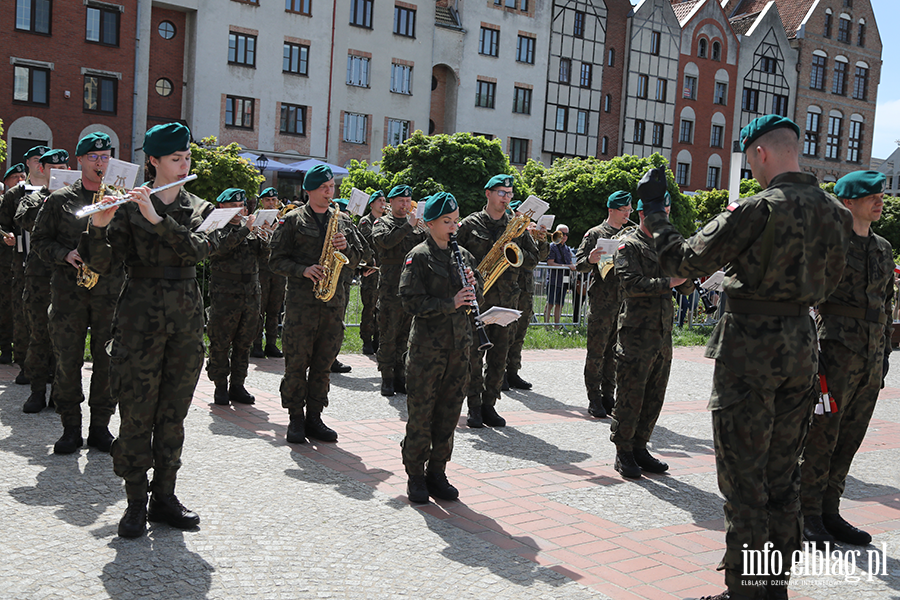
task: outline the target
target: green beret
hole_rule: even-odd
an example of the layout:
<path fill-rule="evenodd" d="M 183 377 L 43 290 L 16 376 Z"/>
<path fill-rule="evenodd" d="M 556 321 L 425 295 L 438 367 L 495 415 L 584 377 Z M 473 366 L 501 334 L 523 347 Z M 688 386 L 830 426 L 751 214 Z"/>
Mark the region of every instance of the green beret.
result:
<path fill-rule="evenodd" d="M 513 211 L 516 211 L 522 203 L 524 201 L 520 200 L 515 200 L 509 204 L 508 208 Z"/>
<path fill-rule="evenodd" d="M 632 204 L 632 195 L 628 192 L 619 190 L 608 196 L 607 207 L 611 209 L 618 209 Z"/>
<path fill-rule="evenodd" d="M 27 161 L 29 158 L 36 157 L 40 157 L 51 149 L 49 147 L 41 145 L 32 148 L 27 151 L 24 155 L 23 159 Z"/>
<path fill-rule="evenodd" d="M 755 119 L 742 129 L 739 135 L 740 139 L 742 152 L 746 152 L 749 146 L 758 138 L 778 128 L 789 128 L 793 130 L 799 139 L 800 135 L 800 128 L 795 122 L 788 118 L 773 114 L 769 114 Z"/>
<path fill-rule="evenodd" d="M 259 198 L 276 197 L 277 199 L 278 195 L 277 190 L 273 187 L 268 187 L 259 194 Z"/>
<path fill-rule="evenodd" d="M 188 127 L 178 122 L 173 122 L 166 124 L 154 126 L 146 132 L 142 150 L 147 156 L 159 157 L 169 155 L 177 152 L 190 150 L 190 143 L 191 133 Z"/>
<path fill-rule="evenodd" d="M 389 200 L 395 197 L 412 197 L 412 191 L 409 185 L 398 185 L 393 187 L 387 195 L 387 199 Z"/>
<path fill-rule="evenodd" d="M 439 192 L 427 198 L 423 217 L 425 222 L 430 222 L 435 220 L 442 216 L 458 210 L 458 204 L 454 196 L 447 192 Z"/>
<path fill-rule="evenodd" d="M 239 202 L 246 204 L 247 200 L 246 193 L 242 188 L 228 188 L 221 193 L 216 200 L 216 204 L 220 205 L 224 203 Z"/>
<path fill-rule="evenodd" d="M 670 194 L 667 190 L 664 197 L 664 207 L 670 207 L 672 203 L 672 199 Z M 637 204 L 636 211 L 643 211 L 643 202 L 639 199 Z"/>
<path fill-rule="evenodd" d="M 876 194 L 883 193 L 886 188 L 886 175 L 877 171 L 855 171 L 839 179 L 834 188 L 834 194 L 841 199 L 857 199 Z"/>
<path fill-rule="evenodd" d="M 107 134 L 100 132 L 94 132 L 83 137 L 77 144 L 76 149 L 75 156 L 79 157 L 92 152 L 110 150 L 112 149 L 111 140 Z"/>
<path fill-rule="evenodd" d="M 373 202 L 379 198 L 384 198 L 385 196 L 384 192 L 381 190 L 377 190 L 371 194 L 368 200 L 367 205 L 371 204 Z"/>
<path fill-rule="evenodd" d="M 333 173 L 327 165 L 321 164 L 323 165 L 317 165 L 308 171 L 307 172 L 304 178 L 303 185 L 303 189 L 307 191 L 315 190 L 328 181 L 333 180 L 334 178 Z"/>
<path fill-rule="evenodd" d="M 22 163 L 17 163 L 9 168 L 5 173 L 2 180 L 5 180 L 12 175 L 18 173 L 26 173 L 25 165 Z"/>
<path fill-rule="evenodd" d="M 513 178 L 511 175 L 503 174 L 498 174 L 491 178 L 487 183 L 483 189 L 492 189 L 499 186 L 508 187 L 513 187 Z"/>
<path fill-rule="evenodd" d="M 69 158 L 68 152 L 62 149 L 53 149 L 43 154 L 40 158 L 40 162 L 43 164 L 51 164 L 55 165 L 66 164 Z"/>

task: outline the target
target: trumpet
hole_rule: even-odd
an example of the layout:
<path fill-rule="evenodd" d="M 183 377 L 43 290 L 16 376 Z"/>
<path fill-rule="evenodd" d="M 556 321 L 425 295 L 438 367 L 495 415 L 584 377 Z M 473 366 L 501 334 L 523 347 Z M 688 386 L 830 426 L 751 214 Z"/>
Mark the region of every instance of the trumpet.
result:
<path fill-rule="evenodd" d="M 267 243 L 270 241 L 272 233 L 274 232 L 274 227 L 269 228 L 267 227 L 254 225 L 250 227 L 250 236 L 255 237 L 255 238 Z M 251 215 L 246 215 L 241 217 L 240 223 L 241 227 L 246 225 Z"/>
<path fill-rule="evenodd" d="M 562 241 L 564 233 L 558 230 L 553 232 L 551 236 L 551 240 L 553 244 L 558 244 Z"/>

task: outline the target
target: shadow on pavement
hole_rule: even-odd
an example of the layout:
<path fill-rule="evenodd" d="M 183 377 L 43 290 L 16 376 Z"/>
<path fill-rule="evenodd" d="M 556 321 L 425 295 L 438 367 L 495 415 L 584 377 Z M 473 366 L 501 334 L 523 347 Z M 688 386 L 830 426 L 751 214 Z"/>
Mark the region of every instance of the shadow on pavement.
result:
<path fill-rule="evenodd" d="M 590 477 L 594 474 L 572 465 L 591 459 L 591 454 L 572 450 L 564 450 L 537 437 L 523 432 L 513 427 L 499 428 L 468 429 L 469 438 L 468 442 L 474 450 L 482 451 L 507 456 L 512 458 L 541 464 L 558 471 L 563 471 L 571 475 Z M 457 437 L 457 444 L 463 440 Z"/>
<path fill-rule="evenodd" d="M 290 457 L 297 465 L 298 469 L 287 469 L 284 474 L 295 479 L 318 485 L 330 486 L 339 493 L 349 498 L 357 500 L 371 500 L 375 494 L 375 484 L 386 480 L 394 474 L 382 469 L 368 468 L 358 456 L 340 449 L 336 448 L 328 460 L 335 461 L 347 466 L 354 473 L 352 477 L 310 458 L 296 451 L 291 452 Z M 367 482 L 357 481 L 358 477 L 365 478 Z"/>
<path fill-rule="evenodd" d="M 715 452 L 712 439 L 708 439 L 683 435 L 657 424 L 654 429 L 650 444 L 651 448 L 662 455 L 670 457 L 696 455 L 714 455 Z"/>

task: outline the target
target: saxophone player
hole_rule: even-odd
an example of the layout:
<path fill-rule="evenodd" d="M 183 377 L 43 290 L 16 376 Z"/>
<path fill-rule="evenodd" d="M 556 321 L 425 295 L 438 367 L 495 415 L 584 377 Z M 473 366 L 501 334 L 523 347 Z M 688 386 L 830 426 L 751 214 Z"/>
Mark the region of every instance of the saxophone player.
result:
<path fill-rule="evenodd" d="M 332 205 L 335 188 L 333 172 L 325 165 L 318 165 L 306 173 L 302 186 L 310 198 L 306 204 L 286 215 L 282 224 L 276 229 L 271 242 L 270 265 L 273 271 L 288 277 L 286 308 L 282 341 L 285 358 L 285 371 L 281 386 L 282 405 L 289 411 L 290 421 L 286 438 L 289 443 L 305 443 L 307 438 L 328 442 L 337 441 L 337 433 L 322 422 L 321 413 L 327 405 L 331 366 L 340 349 L 344 334 L 343 317 L 347 301 L 346 287 L 327 279 L 337 274 L 330 256 L 321 262 L 323 248 L 327 244 L 347 258 L 348 262 L 341 274 L 346 277 L 356 268 L 362 255 L 362 246 L 349 217 Z M 324 301 L 315 296 L 318 283 L 332 283 L 334 295 Z M 326 239 L 329 229 L 335 230 L 330 239 Z"/>

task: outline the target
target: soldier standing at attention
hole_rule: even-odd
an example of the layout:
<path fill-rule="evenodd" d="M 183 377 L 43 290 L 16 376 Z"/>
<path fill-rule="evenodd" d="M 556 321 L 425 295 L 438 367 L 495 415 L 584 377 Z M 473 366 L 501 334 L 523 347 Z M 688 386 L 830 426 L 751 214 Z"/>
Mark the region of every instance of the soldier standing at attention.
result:
<path fill-rule="evenodd" d="M 134 538 L 146 533 L 146 521 L 163 522 L 182 530 L 198 526 L 200 517 L 183 506 L 174 493 L 184 440 L 184 423 L 202 367 L 204 314 L 202 294 L 196 279 L 196 264 L 208 257 L 209 245 L 205 234 L 193 232 L 214 208 L 179 185 L 150 196 L 150 187 L 142 186 L 129 193 L 133 201 L 91 216 L 92 224 L 79 247 L 86 251 L 88 263 L 106 278 L 106 271 L 115 267 L 117 254 L 123 255 L 128 275 L 115 311 L 115 334 L 109 348 L 112 386 L 120 401 L 121 425 L 112 450 L 114 472 L 124 479 L 128 506 L 118 526 L 119 537 Z M 143 146 L 151 185 L 157 187 L 186 178 L 191 168 L 190 130 L 179 122 L 155 126 L 146 132 Z M 147 472 L 153 467 L 153 480 L 148 485 Z M 152 492 L 148 513 L 147 492 Z"/>
<path fill-rule="evenodd" d="M 684 294 L 693 293 L 694 285 L 683 278 L 671 278 L 664 275 L 658 261 L 652 237 L 644 222 L 643 206 L 639 200 L 637 207 L 642 227 L 622 240 L 614 255 L 615 273 L 621 283 L 622 309 L 618 316 L 618 337 L 616 347 L 616 400 L 610 439 L 617 447 L 614 469 L 627 478 L 640 478 L 643 472 L 662 473 L 668 470 L 668 465 L 652 456 L 646 448 L 663 406 L 672 358 L 672 333 L 674 314 L 672 287 Z M 667 194 L 664 201 L 665 215 L 669 214 L 671 199 Z"/>
<path fill-rule="evenodd" d="M 258 264 L 260 288 L 260 313 L 257 338 L 253 346 L 250 356 L 257 358 L 273 357 L 282 358 L 283 354 L 276 345 L 279 321 L 284 304 L 286 280 L 284 276 L 276 274 L 269 268 L 269 257 L 268 244 L 264 244 L 267 251 L 259 254 Z M 276 188 L 270 187 L 262 191 L 259 197 L 260 210 L 274 210 L 280 208 Z M 263 351 L 262 339 L 264 330 L 266 339 L 265 351 Z"/>
<path fill-rule="evenodd" d="M 218 196 L 216 203 L 220 208 L 242 208 L 227 225 L 210 233 L 210 313 L 207 331 L 209 338 L 209 359 L 207 365 L 208 378 L 215 383 L 214 403 L 228 406 L 229 401 L 241 404 L 253 404 L 256 400 L 244 387 L 249 365 L 249 353 L 258 329 L 260 306 L 258 266 L 259 257 L 268 254 L 268 247 L 251 232 L 256 215 L 249 216 L 245 224 L 241 225 L 241 218 L 247 214 L 247 200 L 245 190 L 229 187 Z"/>
<path fill-rule="evenodd" d="M 459 210 L 455 199 L 450 193 L 440 192 L 427 199 L 423 217 L 429 229 L 429 237 L 413 249 L 405 259 L 399 287 L 403 308 L 413 316 L 409 345 L 408 378 L 408 421 L 402 447 L 403 462 L 408 476 L 407 496 L 411 502 L 427 503 L 430 495 L 443 500 L 456 500 L 460 493 L 447 479 L 445 470 L 452 453 L 454 433 L 464 399 L 469 369 L 469 354 L 473 345 L 472 320 L 465 312 L 476 297 L 476 286 L 480 286 L 476 278 L 474 257 L 463 248 L 459 248 L 464 261 L 467 281 L 463 283 L 449 245 L 450 238 L 458 228 Z"/>
<path fill-rule="evenodd" d="M 93 287 L 82 287 L 77 278 L 85 262 L 76 246 L 87 226 L 87 217 L 77 218 L 75 212 L 92 203 L 101 186 L 111 153 L 111 140 L 105 133 L 92 133 L 81 139 L 76 146 L 76 156 L 82 172 L 82 178 L 48 196 L 36 219 L 32 240 L 32 248 L 44 260 L 53 265 L 49 327 L 56 360 L 54 380 L 54 400 L 63 425 L 63 434 L 53 447 L 56 454 L 71 454 L 82 446 L 82 372 L 85 340 L 89 326 L 91 332 L 90 345 L 93 362 L 90 389 L 89 405 L 91 409 L 88 445 L 108 453 L 113 440 L 108 428 L 110 417 L 115 412 L 117 397 L 111 393 L 109 373 L 110 358 L 105 348 L 111 337 L 112 319 L 117 299 L 122 289 L 124 274 L 120 256 L 110 260 L 109 266 Z"/>
<path fill-rule="evenodd" d="M 710 274 L 724 266 L 727 301 L 724 314 L 711 336 L 705 356 L 716 359 L 712 395 L 710 400 L 719 487 L 725 499 L 726 551 L 719 568 L 725 571 L 726 592 L 715 596 L 714 600 L 787 599 L 788 574 L 769 576 L 743 572 L 744 551 L 761 551 L 771 541 L 769 553 L 780 553 L 784 570 L 790 570 L 792 552 L 800 549 L 802 527 L 799 459 L 816 398 L 817 349 L 815 327 L 808 308 L 825 301 L 837 288 L 842 276 L 854 222 L 849 211 L 821 190 L 815 177 L 799 171 L 799 127 L 790 119 L 772 114 L 755 119 L 740 132 L 741 144 L 755 178 L 766 189 L 760 194 L 734 202 L 687 242 L 669 222 L 664 209 L 666 174 L 662 169 L 651 169 L 638 184 L 646 226 L 653 232 L 660 263 L 668 276 L 693 278 Z"/>
<path fill-rule="evenodd" d="M 587 354 L 584 371 L 584 380 L 589 401 L 588 412 L 594 417 L 603 418 L 612 413 L 615 402 L 616 370 L 615 350 L 617 333 L 617 319 L 622 300 L 619 279 L 614 269 L 609 269 L 605 279 L 601 276 L 600 265 L 602 250 L 596 247 L 598 238 L 611 239 L 620 232 L 628 221 L 632 210 L 632 195 L 624 191 L 617 191 L 610 195 L 607 201 L 608 217 L 603 223 L 587 231 L 576 253 L 576 268 L 579 272 L 592 274 L 588 295 L 590 304 L 587 333 Z"/>
<path fill-rule="evenodd" d="M 12 291 L 13 283 L 12 266 L 13 258 L 16 253 L 16 235 L 11 229 L 0 228 L 0 235 L 4 238 L 0 242 L 0 364 L 11 364 L 13 360 L 12 346 L 14 338 L 13 300 L 19 304 L 19 298 L 14 299 Z M 5 192 L 13 191 L 19 182 L 25 181 L 27 177 L 25 165 L 21 162 L 11 166 L 5 173 L 2 181 Z M 21 360 L 17 355 L 16 360 Z"/>
<path fill-rule="evenodd" d="M 410 213 L 412 189 L 406 185 L 396 185 L 387 195 L 390 206 L 390 214 L 385 214 L 374 222 L 372 237 L 380 259 L 380 268 L 378 290 L 379 348 L 377 352 L 378 365 L 382 377 L 381 396 L 393 396 L 395 392 L 406 393 L 404 359 L 407 348 L 412 315 L 403 310 L 398 292 L 401 273 L 407 253 L 424 240 L 427 234 L 417 230 L 415 215 Z"/>
<path fill-rule="evenodd" d="M 821 543 L 838 541 L 858 546 L 871 543 L 871 535 L 849 524 L 839 513 L 840 500 L 852 461 L 863 440 L 888 368 L 891 349 L 893 281 L 892 248 L 888 241 L 871 231 L 871 225 L 881 217 L 886 179 L 885 174 L 874 171 L 858 171 L 842 177 L 835 186 L 834 193 L 852 213 L 853 228 L 843 276 L 837 289 L 818 308 L 817 327 L 820 346 L 819 373 L 827 382 L 827 389 L 837 404 L 837 413 L 815 412 L 805 444 L 801 474 L 801 502 L 803 515 L 804 535 L 809 541 Z"/>
<path fill-rule="evenodd" d="M 356 238 L 350 219 L 330 203 L 335 189 L 333 172 L 326 165 L 318 165 L 307 172 L 303 185 L 309 196 L 307 203 L 289 213 L 275 231 L 271 244 L 270 266 L 274 272 L 285 275 L 288 279 L 286 309 L 282 340 L 285 357 L 285 371 L 280 388 L 283 407 L 289 411 L 290 421 L 286 437 L 288 443 L 305 443 L 307 437 L 327 442 L 337 441 L 337 433 L 322 422 L 321 413 L 328 404 L 331 366 L 340 349 L 344 333 L 343 317 L 347 301 L 346 288 L 337 281 L 335 295 L 325 303 L 314 295 L 314 285 L 325 277 L 334 277 L 334 273 L 326 272 L 327 265 L 319 264 L 331 218 L 337 219 L 337 228 L 330 242 L 335 250 L 345 255 L 349 262 L 343 269 L 355 269 L 362 253 L 361 241 Z"/>
<path fill-rule="evenodd" d="M 360 294 L 363 307 L 361 316 L 359 333 L 363 343 L 362 353 L 368 355 L 374 355 L 377 349 L 379 340 L 379 333 L 377 319 L 377 308 L 379 273 L 373 267 L 381 266 L 377 249 L 372 236 L 374 222 L 385 214 L 387 204 L 383 190 L 377 190 L 371 194 L 368 203 L 371 212 L 361 218 L 358 224 L 358 229 L 364 240 L 368 243 L 374 254 L 373 262 L 364 270 L 360 287 Z"/>

